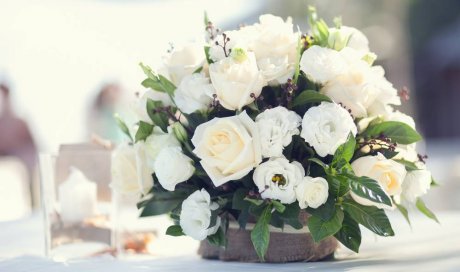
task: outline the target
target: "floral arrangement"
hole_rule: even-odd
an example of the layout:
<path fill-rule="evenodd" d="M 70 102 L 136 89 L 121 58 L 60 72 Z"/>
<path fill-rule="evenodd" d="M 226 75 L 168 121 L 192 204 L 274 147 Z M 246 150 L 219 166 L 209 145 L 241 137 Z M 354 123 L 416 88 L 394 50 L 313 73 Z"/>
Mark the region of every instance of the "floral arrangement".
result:
<path fill-rule="evenodd" d="M 422 138 L 416 131 L 414 120 L 393 108 L 409 97 L 406 89 L 399 93 L 385 77 L 383 68 L 373 64 L 377 56 L 369 50 L 367 38 L 357 29 L 341 25 L 340 19 L 334 20 L 335 27 L 330 27 L 316 15 L 316 9 L 309 7 L 310 32 L 294 31 L 292 22 L 269 14 L 260 16 L 260 22 L 229 31 L 220 31 L 205 17 L 206 41 L 189 43 L 171 49 L 164 58 L 164 66 L 156 72 L 146 65 L 140 64 L 147 78 L 141 83 L 149 90 L 139 99 L 145 116 L 137 123 L 134 134 L 122 120 L 118 119 L 121 129 L 131 138 L 131 143 L 120 146 L 113 154 L 113 187 L 124 192 L 142 192 L 142 198 L 138 205 L 142 216 L 169 214 L 175 223 L 167 229 L 167 234 L 175 236 L 187 235 L 197 240 L 207 240 L 214 245 L 225 246 L 229 221 L 235 220 L 243 230 L 251 217 L 255 224 L 251 231 L 251 240 L 262 261 L 270 240 L 269 225 L 280 229 L 287 225 L 300 230 L 299 212 L 304 211 L 309 214 L 308 227 L 315 243 L 333 235 L 346 247 L 358 252 L 361 241 L 360 225 L 381 236 L 393 236 L 394 232 L 384 210 L 398 209 L 409 222 L 408 207 L 413 206 L 432 219 L 438 220 L 420 198 L 435 184 L 424 163 L 425 156 L 417 155 L 414 144 Z"/>

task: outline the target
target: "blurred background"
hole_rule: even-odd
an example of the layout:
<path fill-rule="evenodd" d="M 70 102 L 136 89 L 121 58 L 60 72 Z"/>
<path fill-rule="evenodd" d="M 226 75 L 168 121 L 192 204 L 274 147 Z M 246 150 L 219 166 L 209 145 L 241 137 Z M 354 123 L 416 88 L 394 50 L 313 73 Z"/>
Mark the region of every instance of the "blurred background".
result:
<path fill-rule="evenodd" d="M 116 111 L 129 120 L 131 114 L 130 109 L 136 95 L 144 91 L 140 83 L 144 76 L 138 65 L 140 61 L 155 67 L 161 62 L 161 57 L 172 43 L 198 38 L 203 35 L 203 13 L 206 9 L 211 20 L 222 29 L 236 28 L 242 23 L 254 23 L 262 13 L 272 13 L 283 17 L 292 16 L 294 22 L 304 33 L 307 29 L 306 9 L 309 4 L 316 5 L 319 13 L 331 26 L 333 17 L 341 14 L 344 24 L 361 29 L 369 37 L 371 50 L 379 56 L 378 63 L 386 68 L 388 78 L 398 90 L 405 86 L 410 90 L 411 99 L 402 106 L 401 111 L 414 115 L 418 130 L 425 136 L 426 142 L 420 144 L 420 153 L 429 155 L 428 165 L 441 186 L 433 189 L 426 202 L 436 211 L 460 209 L 460 141 L 460 0 L 416 0 L 394 1 L 372 0 L 328 0 L 314 1 L 292 0 L 46 0 L 1 0 L 0 5 L 0 201 L 0 220 L 14 219 L 31 211 L 31 206 L 38 206 L 36 178 L 38 153 L 54 151 L 63 143 L 86 142 L 95 134 L 116 142 L 122 138 L 112 117 Z M 24 180 L 23 185 L 11 189 L 8 185 L 12 179 Z M 16 205 L 21 212 L 10 212 L 11 205 Z M 16 195 L 24 195 L 24 200 L 18 199 Z"/>

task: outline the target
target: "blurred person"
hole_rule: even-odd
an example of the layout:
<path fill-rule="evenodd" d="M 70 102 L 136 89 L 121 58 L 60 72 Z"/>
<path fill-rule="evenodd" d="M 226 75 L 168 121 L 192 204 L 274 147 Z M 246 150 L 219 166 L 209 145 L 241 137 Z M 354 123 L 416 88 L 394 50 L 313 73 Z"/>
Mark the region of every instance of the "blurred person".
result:
<path fill-rule="evenodd" d="M 36 166 L 37 154 L 37 148 L 30 130 L 26 122 L 15 115 L 12 106 L 10 98 L 10 89 L 7 85 L 2 83 L 0 86 L 0 157 L 6 156 L 19 158 L 26 166 L 30 176 Z"/>
<path fill-rule="evenodd" d="M 118 112 L 122 104 L 123 90 L 120 85 L 113 83 L 109 83 L 104 85 L 103 85 L 91 106 L 88 118 L 88 126 L 89 134 L 92 140 L 102 138 L 116 143 L 122 141 L 123 136 L 113 115 Z"/>

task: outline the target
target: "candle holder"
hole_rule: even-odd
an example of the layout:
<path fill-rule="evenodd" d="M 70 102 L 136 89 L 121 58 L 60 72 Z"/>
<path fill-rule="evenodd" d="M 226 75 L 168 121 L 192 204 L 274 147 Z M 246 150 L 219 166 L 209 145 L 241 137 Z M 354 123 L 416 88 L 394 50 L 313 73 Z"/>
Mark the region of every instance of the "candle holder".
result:
<path fill-rule="evenodd" d="M 114 235 L 111 228 L 112 194 L 109 186 L 111 178 L 110 171 L 111 151 L 97 145 L 89 144 L 62 145 L 57 154 L 40 154 L 41 186 L 42 190 L 41 195 L 44 210 L 46 246 L 45 251 L 46 256 L 61 261 L 107 253 L 114 254 Z"/>

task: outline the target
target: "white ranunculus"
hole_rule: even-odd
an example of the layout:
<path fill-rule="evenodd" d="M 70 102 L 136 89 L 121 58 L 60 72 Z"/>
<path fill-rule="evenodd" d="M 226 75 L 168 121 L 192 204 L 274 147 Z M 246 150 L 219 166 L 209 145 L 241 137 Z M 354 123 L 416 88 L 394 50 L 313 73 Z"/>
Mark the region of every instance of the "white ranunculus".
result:
<path fill-rule="evenodd" d="M 406 176 L 402 185 L 402 199 L 412 203 L 415 203 L 418 197 L 420 197 L 426 194 L 430 188 L 431 183 L 432 179 L 431 172 L 427 170 L 417 170 L 408 172 Z"/>
<path fill-rule="evenodd" d="M 299 33 L 295 33 L 293 30 L 292 18 L 289 18 L 285 21 L 281 18 L 270 14 L 266 14 L 259 17 L 260 23 L 253 25 L 256 30 L 256 35 L 251 44 L 250 43 L 250 48 L 255 54 L 258 66 L 269 83 L 274 84 L 282 84 L 292 77 L 295 71 L 295 67 L 297 51 L 297 45 L 299 37 Z"/>
<path fill-rule="evenodd" d="M 254 99 L 251 95 L 259 96 L 264 86 L 266 86 L 266 82 L 262 74 L 258 69 L 255 58 L 254 53 L 250 52 L 246 52 L 239 48 L 237 48 L 232 51 L 232 56 L 211 64 L 209 70 L 212 83 L 216 91 L 217 97 L 221 105 L 225 108 L 231 110 L 241 110 L 243 106 L 253 103 Z"/>
<path fill-rule="evenodd" d="M 163 132 L 159 127 L 155 126 L 151 135 L 147 137 L 145 141 L 138 141 L 135 145 L 136 154 L 139 161 L 143 161 L 151 171 L 153 174 L 154 170 L 154 163 L 156 158 L 162 149 L 168 147 L 181 147 L 179 142 L 174 135 L 171 128 L 168 127 L 168 133 Z"/>
<path fill-rule="evenodd" d="M 333 103 L 322 102 L 319 106 L 313 107 L 308 110 L 303 117 L 302 126 L 301 137 L 314 148 L 318 155 L 322 157 L 329 155 L 333 155 L 339 146 L 346 142 L 350 133 L 351 133 L 355 136 L 357 133 L 357 129 L 350 114 L 343 108 L 337 104 Z"/>
<path fill-rule="evenodd" d="M 402 190 L 402 186 L 406 176 L 407 171 L 403 165 L 390 159 L 387 159 L 380 153 L 374 156 L 364 156 L 354 161 L 351 165 L 356 176 L 366 176 L 377 181 L 385 193 L 389 196 L 397 196 L 401 194 Z M 392 208 L 380 203 L 375 203 L 367 199 L 362 198 L 351 192 L 351 195 L 355 201 L 363 205 L 370 206 L 375 206 L 381 208 Z"/>
<path fill-rule="evenodd" d="M 122 144 L 113 151 L 111 161 L 111 172 L 112 176 L 111 187 L 117 192 L 123 194 L 133 194 L 146 193 L 153 187 L 153 180 L 151 174 L 152 173 L 149 168 L 145 167 L 145 164 L 138 164 L 136 157 L 136 153 L 133 146 L 126 144 Z"/>
<path fill-rule="evenodd" d="M 295 187 L 301 182 L 305 175 L 305 172 L 301 164 L 297 162 L 290 163 L 286 158 L 279 157 L 277 158 L 273 158 L 259 165 L 255 170 L 253 175 L 253 179 L 263 199 L 274 199 L 278 200 L 282 203 L 287 204 L 293 203 L 296 199 Z"/>
<path fill-rule="evenodd" d="M 257 126 L 245 111 L 238 115 L 224 118 L 215 118 L 198 126 L 192 139 L 192 142 L 195 147 L 194 152 L 201 160 L 201 164 L 213 182 L 215 186 L 219 186 L 229 181 L 241 179 L 246 175 L 261 162 L 260 139 Z"/>
<path fill-rule="evenodd" d="M 366 36 L 362 32 L 355 28 L 346 26 L 342 26 L 339 28 L 329 28 L 329 38 L 328 43 L 329 47 L 333 48 L 336 50 L 341 50 L 345 47 L 349 47 L 354 49 L 358 51 L 364 55 L 369 52 L 369 42 Z"/>
<path fill-rule="evenodd" d="M 304 208 L 310 207 L 315 209 L 327 202 L 328 194 L 328 188 L 329 190 L 328 182 L 324 178 L 320 177 L 313 178 L 313 177 L 306 176 L 297 186 L 296 190 L 296 197 L 298 202 L 301 209 L 306 209 Z"/>
<path fill-rule="evenodd" d="M 211 221 L 211 213 L 218 208 L 218 204 L 214 202 L 211 202 L 209 193 L 204 189 L 196 191 L 183 201 L 180 217 L 180 225 L 184 233 L 196 240 L 203 240 L 207 238 L 207 236 L 215 234 L 220 226 L 221 220 L 218 216 L 215 226 L 210 227 Z"/>
<path fill-rule="evenodd" d="M 204 51 L 204 45 L 200 43 L 196 42 L 197 43 L 188 43 L 173 49 L 170 53 L 163 57 L 163 62 L 168 74 L 167 76 L 177 87 L 180 83 L 184 77 L 193 73 L 199 68 L 205 64 L 206 58 Z"/>
<path fill-rule="evenodd" d="M 176 90 L 174 94 L 176 104 L 183 113 L 189 114 L 195 111 L 200 110 L 204 110 L 208 108 L 213 99 L 212 96 L 215 92 L 213 87 L 208 78 L 204 74 L 200 73 L 196 73 L 189 75 L 185 76 Z"/>
<path fill-rule="evenodd" d="M 317 83 L 324 84 L 330 80 L 341 74 L 345 73 L 349 66 L 346 61 L 343 57 L 339 52 L 335 50 L 314 45 L 303 52 L 300 62 L 300 69 L 305 73 L 308 78 Z"/>
<path fill-rule="evenodd" d="M 187 156 L 183 154 L 180 147 L 166 147 L 161 150 L 158 155 L 154 163 L 155 174 L 163 188 L 170 191 L 174 191 L 177 184 L 188 180 L 193 174 L 195 170 L 193 165 L 193 161 Z"/>
<path fill-rule="evenodd" d="M 288 110 L 281 106 L 279 106 L 274 108 L 265 110 L 256 117 L 256 121 L 259 131 L 262 157 L 281 157 L 284 147 L 290 144 L 292 140 L 292 135 L 299 135 L 299 128 L 302 118 L 294 112 Z"/>

